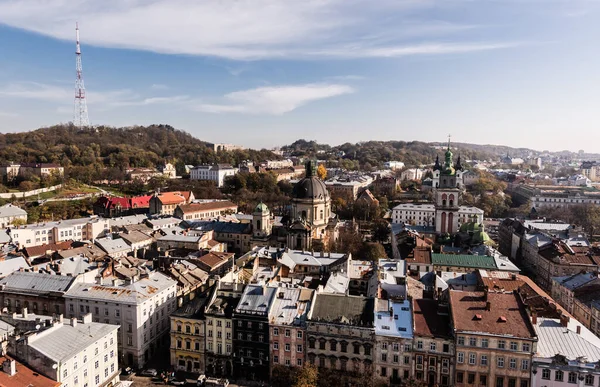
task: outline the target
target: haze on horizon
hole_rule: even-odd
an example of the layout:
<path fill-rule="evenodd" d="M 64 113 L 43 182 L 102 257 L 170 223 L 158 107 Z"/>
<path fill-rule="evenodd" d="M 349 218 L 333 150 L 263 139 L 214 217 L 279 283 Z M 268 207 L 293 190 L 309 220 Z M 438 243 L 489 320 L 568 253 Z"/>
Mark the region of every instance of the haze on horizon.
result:
<path fill-rule="evenodd" d="M 74 36 L 75 21 L 80 22 L 83 66 L 91 124 L 122 126 L 166 123 L 207 141 L 234 143 L 255 148 L 270 148 L 303 138 L 333 145 L 370 140 L 390 140 L 442 142 L 450 132 L 456 142 L 503 145 L 553 151 L 567 150 L 599 153 L 600 123 L 600 52 L 595 48 L 600 31 L 600 3 L 584 0 L 477 2 L 463 0 L 349 1 L 343 0 L 290 2 L 283 0 L 249 0 L 198 3 L 182 0 L 93 1 L 47 2 L 39 0 L 0 0 L 0 132 L 22 131 L 72 120 L 75 73 Z"/>

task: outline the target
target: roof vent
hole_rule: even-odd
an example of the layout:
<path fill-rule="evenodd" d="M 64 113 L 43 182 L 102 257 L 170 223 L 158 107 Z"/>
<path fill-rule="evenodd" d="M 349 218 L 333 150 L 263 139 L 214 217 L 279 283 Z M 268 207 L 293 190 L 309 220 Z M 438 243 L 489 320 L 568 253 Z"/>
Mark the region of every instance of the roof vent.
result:
<path fill-rule="evenodd" d="M 475 314 L 473 318 L 473 320 L 482 320 L 482 315 L 480 314 Z"/>
<path fill-rule="evenodd" d="M 497 322 L 501 322 L 503 323 L 507 322 L 507 318 L 505 316 L 501 316 L 499 317 Z"/>

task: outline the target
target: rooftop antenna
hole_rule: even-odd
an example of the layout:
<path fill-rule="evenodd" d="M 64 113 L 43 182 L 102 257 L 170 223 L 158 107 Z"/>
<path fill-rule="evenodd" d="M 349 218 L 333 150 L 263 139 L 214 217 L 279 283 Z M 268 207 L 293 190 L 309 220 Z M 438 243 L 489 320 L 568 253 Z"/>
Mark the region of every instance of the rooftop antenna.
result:
<path fill-rule="evenodd" d="M 75 88 L 74 111 L 73 124 L 80 129 L 90 126 L 89 121 L 86 98 L 82 70 L 81 52 L 80 45 L 78 23 L 76 23 L 76 79 Z"/>

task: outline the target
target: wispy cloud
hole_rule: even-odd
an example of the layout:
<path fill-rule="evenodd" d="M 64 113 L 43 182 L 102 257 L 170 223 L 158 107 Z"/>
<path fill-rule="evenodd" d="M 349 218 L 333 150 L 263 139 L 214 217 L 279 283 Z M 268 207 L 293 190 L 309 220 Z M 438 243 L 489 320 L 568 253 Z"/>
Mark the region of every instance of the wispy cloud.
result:
<path fill-rule="evenodd" d="M 331 76 L 326 78 L 326 79 L 342 81 L 355 81 L 364 80 L 365 78 L 364 76 L 356 75 L 340 75 L 336 76 Z"/>
<path fill-rule="evenodd" d="M 189 96 L 185 95 L 179 95 L 181 96 L 158 97 L 154 97 L 146 98 L 139 100 L 131 100 L 119 101 L 111 102 L 110 105 L 115 106 L 144 106 L 149 105 L 170 104 L 172 103 L 189 101 L 190 100 Z"/>
<path fill-rule="evenodd" d="M 235 113 L 256 114 L 279 115 L 292 111 L 302 106 L 315 101 L 351 93 L 355 91 L 351 86 L 339 84 L 305 84 L 303 85 L 289 85 L 269 87 L 262 87 L 248 90 L 233 92 L 224 96 L 226 103 L 216 104 L 201 104 L 196 106 L 196 110 L 212 113 Z"/>
<path fill-rule="evenodd" d="M 16 113 L 10 112 L 0 111 L 0 117 L 18 117 L 18 114 Z"/>
<path fill-rule="evenodd" d="M 167 85 L 163 84 L 152 84 L 150 88 L 154 90 L 166 90 L 170 88 Z"/>
<path fill-rule="evenodd" d="M 299 1 L 277 0 L 200 1 L 176 0 L 129 0 L 70 0 L 47 1 L 43 0 L 0 0 L 0 22 L 15 27 L 29 30 L 60 39 L 74 40 L 73 23 L 78 18 L 80 23 L 83 47 L 88 44 L 109 47 L 138 49 L 170 54 L 185 54 L 222 57 L 239 60 L 252 60 L 270 58 L 334 58 L 393 57 L 409 55 L 461 53 L 510 47 L 512 43 L 498 42 L 479 44 L 470 40 L 464 41 L 455 36 L 462 31 L 479 27 L 438 20 L 418 18 L 415 14 L 432 6 L 432 0 L 377 0 L 309 0 Z"/>

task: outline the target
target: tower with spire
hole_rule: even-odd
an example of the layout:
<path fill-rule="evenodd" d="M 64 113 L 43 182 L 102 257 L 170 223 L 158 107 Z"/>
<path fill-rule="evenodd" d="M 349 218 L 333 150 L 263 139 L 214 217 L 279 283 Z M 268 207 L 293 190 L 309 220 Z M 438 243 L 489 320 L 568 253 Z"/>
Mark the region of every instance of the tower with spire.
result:
<path fill-rule="evenodd" d="M 460 155 L 455 165 L 451 148 L 451 136 L 448 136 L 448 144 L 444 156 L 444 161 L 441 165 L 437 155 L 433 170 L 433 185 L 435 204 L 435 225 L 437 233 L 450 233 L 457 232 L 460 224 L 459 214 L 461 194 L 464 187 L 463 172 Z"/>

